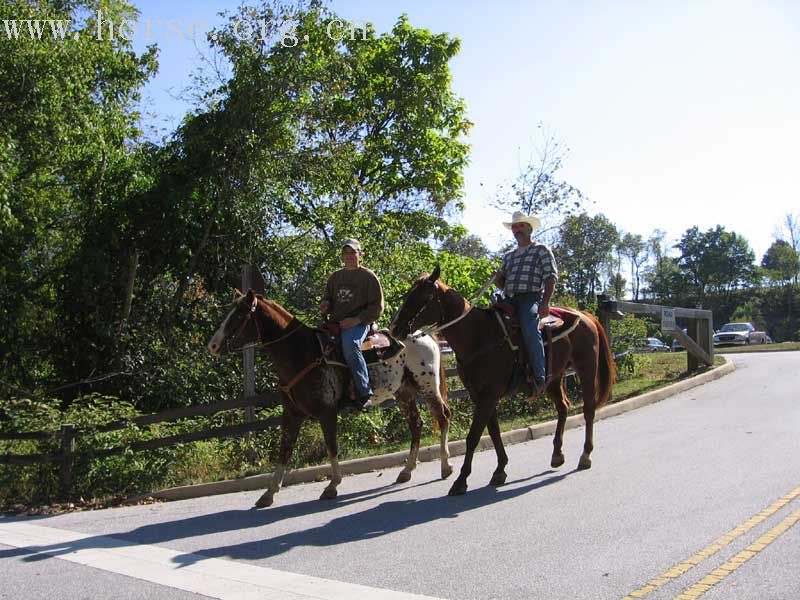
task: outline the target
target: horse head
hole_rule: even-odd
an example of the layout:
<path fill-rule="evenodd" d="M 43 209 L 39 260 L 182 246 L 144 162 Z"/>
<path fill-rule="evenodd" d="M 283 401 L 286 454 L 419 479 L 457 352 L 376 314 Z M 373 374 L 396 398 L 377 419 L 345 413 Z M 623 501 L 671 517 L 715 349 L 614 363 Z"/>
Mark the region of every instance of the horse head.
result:
<path fill-rule="evenodd" d="M 260 343 L 264 343 L 281 335 L 293 318 L 291 314 L 278 304 L 269 300 L 249 289 L 247 293 L 243 294 L 238 290 L 231 310 L 208 343 L 208 349 L 212 355 L 218 356 L 237 351 L 249 346 Z"/>
<path fill-rule="evenodd" d="M 407 337 L 411 332 L 425 325 L 433 325 L 442 320 L 442 305 L 437 301 L 441 292 L 441 288 L 438 279 L 440 275 L 440 268 L 438 264 L 430 275 L 423 275 L 412 285 L 390 327 L 392 334 L 402 339 Z"/>

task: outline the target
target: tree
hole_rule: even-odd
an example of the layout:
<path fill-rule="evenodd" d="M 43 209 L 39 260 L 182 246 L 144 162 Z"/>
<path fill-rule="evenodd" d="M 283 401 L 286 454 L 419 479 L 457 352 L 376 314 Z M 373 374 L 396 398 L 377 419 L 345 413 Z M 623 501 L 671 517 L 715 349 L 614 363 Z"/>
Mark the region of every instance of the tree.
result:
<path fill-rule="evenodd" d="M 767 250 L 762 259 L 761 266 L 766 269 L 772 279 L 786 283 L 797 276 L 798 270 L 800 270 L 800 260 L 797 252 L 788 242 L 778 239 Z"/>
<path fill-rule="evenodd" d="M 137 57 L 123 40 L 97 42 L 90 18 L 78 42 L 50 47 L 0 41 L 0 138 L 0 369 L 18 388 L 41 389 L 116 371 L 125 375 L 57 394 L 63 398 L 88 389 L 121 395 L 150 410 L 216 398 L 235 372 L 204 362 L 203 342 L 238 281 L 242 263 L 252 263 L 271 276 L 270 294 L 304 318 L 314 314 L 315 292 L 339 262 L 339 240 L 352 235 L 362 239 L 370 266 L 381 272 L 389 306 L 407 289 L 410 276 L 435 258 L 426 241 L 444 239 L 454 233 L 442 216 L 459 202 L 468 147 L 462 139 L 469 127 L 463 102 L 451 91 L 449 63 L 460 47 L 457 38 L 414 28 L 402 16 L 390 33 L 339 41 L 328 35 L 327 26 L 343 21 L 316 1 L 277 2 L 242 8 L 216 34 L 215 47 L 231 65 L 229 77 L 212 88 L 196 91 L 204 100 L 161 145 L 141 143 L 134 108 L 139 87 L 155 69 L 155 49 Z M 3 18 L 70 18 L 92 3 L 19 3 L 2 4 Z M 238 39 L 233 29 L 238 19 L 276 21 L 266 38 Z M 281 23 L 290 18 L 310 43 L 285 46 Z M 119 21 L 128 4 L 105 2 L 103 16 Z M 56 348 L 42 357 L 40 347 Z"/>
<path fill-rule="evenodd" d="M 637 234 L 626 233 L 622 238 L 620 242 L 619 247 L 621 254 L 627 258 L 631 267 L 631 287 L 633 300 L 638 302 L 641 282 L 641 269 L 648 258 L 648 248 L 641 235 Z"/>
<path fill-rule="evenodd" d="M 442 251 L 475 259 L 487 258 L 490 254 L 490 252 L 483 242 L 480 237 L 474 234 L 468 234 L 463 227 L 456 227 L 453 234 L 447 237 L 443 242 L 441 246 Z"/>
<path fill-rule="evenodd" d="M 578 213 L 582 209 L 584 196 L 579 189 L 560 178 L 559 172 L 569 152 L 568 148 L 562 145 L 553 134 L 540 123 L 537 127 L 542 141 L 534 148 L 531 158 L 522 167 L 514 182 L 508 186 L 501 186 L 496 194 L 494 205 L 498 208 L 509 211 L 520 210 L 527 214 L 537 214 L 547 226 L 548 222 L 555 221 L 554 226 L 560 225 L 564 218 Z"/>
<path fill-rule="evenodd" d="M 613 249 L 618 241 L 618 233 L 616 228 L 602 213 L 591 218 L 586 212 L 579 215 L 567 217 L 559 229 L 559 241 L 554 247 L 554 251 L 563 284 L 570 293 L 580 302 L 593 301 L 595 294 L 602 284 L 600 277 L 603 271 L 603 266 L 610 260 Z"/>
<path fill-rule="evenodd" d="M 678 259 L 678 266 L 686 276 L 688 284 L 693 288 L 697 299 L 702 302 L 709 292 L 726 293 L 743 286 L 753 283 L 756 272 L 754 264 L 755 257 L 746 240 L 734 232 L 729 232 L 719 225 L 702 233 L 696 226 L 687 230 L 676 247 L 682 253 Z"/>
<path fill-rule="evenodd" d="M 93 2 L 17 2 L 0 3 L 1 19 L 35 19 L 66 20 L 79 25 L 72 40 L 58 40 L 48 33 L 35 40 L 23 30 L 18 38 L 0 35 L 0 177 L 0 371 L 26 389 L 39 389 L 104 372 L 107 364 L 103 357 L 111 351 L 123 301 L 121 266 L 128 263 L 118 235 L 121 204 L 148 179 L 140 168 L 136 106 L 142 86 L 157 68 L 154 47 L 137 56 L 125 38 L 96 40 Z M 104 16 L 117 22 L 134 16 L 134 9 L 124 1 L 104 3 Z M 53 349 L 43 356 L 41 347 Z"/>
<path fill-rule="evenodd" d="M 616 272 L 609 278 L 608 283 L 609 288 L 613 290 L 614 296 L 618 299 L 624 298 L 625 291 L 625 287 L 627 283 L 625 279 L 620 272 Z"/>
<path fill-rule="evenodd" d="M 800 255 L 800 216 L 791 213 L 787 213 L 784 218 L 784 222 L 775 231 L 774 236 L 776 240 L 786 240 L 795 252 L 796 254 Z M 793 273 L 794 284 L 798 285 L 798 276 L 800 276 L 800 267 Z"/>

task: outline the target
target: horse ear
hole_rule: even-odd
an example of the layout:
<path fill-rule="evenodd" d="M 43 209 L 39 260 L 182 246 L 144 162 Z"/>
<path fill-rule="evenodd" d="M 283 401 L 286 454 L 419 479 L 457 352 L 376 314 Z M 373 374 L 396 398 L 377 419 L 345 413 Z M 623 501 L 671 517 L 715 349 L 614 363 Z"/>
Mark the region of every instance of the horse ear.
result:
<path fill-rule="evenodd" d="M 440 265 L 436 265 L 436 266 L 433 272 L 428 278 L 428 281 L 432 283 L 436 281 L 439 278 L 440 274 Z"/>

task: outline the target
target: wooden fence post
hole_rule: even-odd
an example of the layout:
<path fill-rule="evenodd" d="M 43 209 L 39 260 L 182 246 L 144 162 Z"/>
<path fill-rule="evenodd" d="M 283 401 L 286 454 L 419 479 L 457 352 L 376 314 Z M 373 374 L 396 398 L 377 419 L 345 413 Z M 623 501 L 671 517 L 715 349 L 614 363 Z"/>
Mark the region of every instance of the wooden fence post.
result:
<path fill-rule="evenodd" d="M 62 424 L 60 432 L 61 443 L 60 448 L 60 475 L 59 479 L 60 485 L 60 497 L 63 502 L 69 502 L 72 488 L 72 480 L 76 431 L 76 426 L 73 424 Z"/>
<path fill-rule="evenodd" d="M 699 342 L 701 346 L 706 352 L 710 358 L 713 367 L 714 362 L 714 355 L 713 334 L 714 334 L 712 318 L 708 318 L 699 320 Z"/>

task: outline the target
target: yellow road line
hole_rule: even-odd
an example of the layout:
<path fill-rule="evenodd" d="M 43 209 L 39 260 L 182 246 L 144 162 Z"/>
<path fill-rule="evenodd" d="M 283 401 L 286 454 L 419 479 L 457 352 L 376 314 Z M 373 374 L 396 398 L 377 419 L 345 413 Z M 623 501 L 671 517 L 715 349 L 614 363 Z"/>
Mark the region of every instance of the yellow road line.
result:
<path fill-rule="evenodd" d="M 622 600 L 630 600 L 643 598 L 672 580 L 679 577 L 704 560 L 712 556 L 742 535 L 771 516 L 787 504 L 800 495 L 800 486 L 799 486 L 764 509 L 740 525 L 720 537 L 705 548 L 687 559 L 679 563 L 650 581 L 640 588 L 625 596 Z"/>
<path fill-rule="evenodd" d="M 800 520 L 800 510 L 797 510 L 784 520 L 745 549 L 740 552 L 730 560 L 713 571 L 675 597 L 674 600 L 695 600 L 701 596 L 713 586 L 721 581 L 761 551 Z"/>

